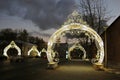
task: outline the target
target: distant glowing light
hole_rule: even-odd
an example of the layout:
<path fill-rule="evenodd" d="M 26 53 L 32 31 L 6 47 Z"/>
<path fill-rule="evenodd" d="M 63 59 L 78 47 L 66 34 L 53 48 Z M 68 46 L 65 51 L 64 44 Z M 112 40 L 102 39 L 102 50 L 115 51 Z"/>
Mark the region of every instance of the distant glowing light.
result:
<path fill-rule="evenodd" d="M 40 57 L 41 55 L 42 51 L 43 52 L 47 53 L 46 49 L 44 47 L 40 53 Z"/>
<path fill-rule="evenodd" d="M 3 55 L 7 57 L 8 57 L 7 52 L 10 48 L 15 48 L 18 52 L 19 57 L 21 54 L 21 49 L 16 45 L 14 41 L 10 41 L 12 42 L 6 47 L 5 47 Z"/>
<path fill-rule="evenodd" d="M 28 52 L 28 57 L 32 51 L 38 52 L 36 53 L 38 54 L 36 55 L 41 56 L 39 51 L 37 50 L 36 46 L 33 46 Z"/>
<path fill-rule="evenodd" d="M 68 59 L 68 51 L 66 51 L 66 59 Z"/>
<path fill-rule="evenodd" d="M 71 61 L 71 56 L 70 52 L 74 50 L 75 48 L 79 48 L 82 52 L 83 50 L 84 56 L 83 54 L 82 59 L 85 59 L 86 57 L 86 52 L 84 48 L 79 44 L 74 44 L 73 46 L 69 48 L 68 53 L 68 57 Z"/>

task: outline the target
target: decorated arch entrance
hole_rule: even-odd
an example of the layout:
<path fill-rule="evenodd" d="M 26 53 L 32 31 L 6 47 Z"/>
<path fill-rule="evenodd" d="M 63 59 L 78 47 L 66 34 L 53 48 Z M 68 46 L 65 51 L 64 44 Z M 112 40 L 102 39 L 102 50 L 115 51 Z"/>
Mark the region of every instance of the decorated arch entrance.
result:
<path fill-rule="evenodd" d="M 71 59 L 71 51 L 73 51 L 75 49 L 80 49 L 83 53 L 82 59 L 86 59 L 86 52 L 84 48 L 79 44 L 74 44 L 73 46 L 69 48 L 68 53 L 68 59 L 72 60 Z M 79 53 L 79 55 L 80 55 L 80 54 Z"/>
<path fill-rule="evenodd" d="M 40 57 L 42 58 L 46 58 L 47 56 L 47 52 L 45 48 L 43 48 L 40 52 Z"/>
<path fill-rule="evenodd" d="M 33 50 L 33 55 L 31 56 L 40 56 L 40 52 L 37 50 L 36 46 L 34 46 L 28 51 L 28 55 L 29 57 L 31 53 Z M 36 53 L 38 54 L 35 54 Z"/>
<path fill-rule="evenodd" d="M 72 17 L 69 17 L 73 19 L 68 19 L 67 24 L 66 23 L 59 29 L 54 33 L 53 34 L 50 38 L 48 42 L 47 55 L 47 56 L 49 63 L 56 63 L 54 61 L 54 57 L 51 55 L 55 55 L 54 54 L 52 51 L 54 44 L 55 42 L 56 44 L 56 40 L 62 36 L 63 36 L 65 31 L 76 30 L 78 30 L 83 31 L 87 36 L 88 34 L 92 35 L 92 38 L 94 38 L 95 44 L 97 48 L 97 52 L 95 57 L 93 61 L 94 63 L 94 64 L 98 65 L 102 65 L 104 57 L 104 47 L 103 42 L 101 38 L 97 33 L 96 31 L 89 27 L 86 23 L 87 22 L 85 22 L 81 19 L 82 18 L 78 16 L 78 13 L 74 12 L 72 13 Z"/>
<path fill-rule="evenodd" d="M 14 41 L 10 41 L 12 42 L 6 47 L 5 47 L 3 55 L 7 57 L 9 57 L 7 53 L 7 51 L 11 48 L 15 48 L 18 52 L 18 56 L 22 55 L 21 54 L 21 49 L 16 45 Z"/>

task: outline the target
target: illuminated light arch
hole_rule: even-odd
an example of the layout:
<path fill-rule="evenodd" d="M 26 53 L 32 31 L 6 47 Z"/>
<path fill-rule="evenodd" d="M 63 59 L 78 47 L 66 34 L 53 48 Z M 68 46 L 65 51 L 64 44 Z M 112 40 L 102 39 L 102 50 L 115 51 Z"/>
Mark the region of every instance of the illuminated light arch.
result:
<path fill-rule="evenodd" d="M 42 52 L 46 52 L 47 53 L 46 49 L 44 47 L 40 53 L 41 55 Z"/>
<path fill-rule="evenodd" d="M 36 47 L 37 46 L 33 46 L 28 52 L 28 57 L 32 51 L 38 52 L 37 53 L 37 55 L 40 56 L 40 53 Z"/>
<path fill-rule="evenodd" d="M 74 44 L 73 46 L 69 48 L 68 53 L 68 57 L 71 61 L 71 51 L 72 51 L 77 48 L 78 49 L 80 49 L 84 54 L 82 57 L 83 60 L 86 59 L 86 52 L 84 48 L 79 44 Z"/>
<path fill-rule="evenodd" d="M 6 47 L 5 47 L 3 55 L 7 57 L 8 57 L 7 52 L 10 48 L 15 48 L 18 52 L 18 56 L 22 55 L 21 54 L 21 49 L 16 45 L 14 41 L 10 41 L 12 42 Z"/>
<path fill-rule="evenodd" d="M 104 55 L 104 47 L 103 42 L 101 38 L 98 34 L 96 34 L 98 33 L 91 28 L 87 26 L 89 25 L 86 25 L 78 23 L 71 23 L 67 25 L 65 25 L 59 29 L 54 33 L 53 34 L 50 38 L 48 42 L 47 55 L 47 56 L 49 63 L 54 63 L 53 58 L 51 54 L 52 54 L 52 50 L 53 42 L 54 44 L 58 36 L 59 38 L 63 32 L 69 30 L 76 29 L 85 31 L 89 33 L 94 36 L 96 47 L 97 45 L 97 55 L 96 56 L 97 62 L 94 63 L 97 65 L 101 65 L 103 63 Z"/>
<path fill-rule="evenodd" d="M 43 52 L 47 53 L 46 49 L 44 47 L 40 53 L 40 57 L 41 55 L 42 51 Z"/>

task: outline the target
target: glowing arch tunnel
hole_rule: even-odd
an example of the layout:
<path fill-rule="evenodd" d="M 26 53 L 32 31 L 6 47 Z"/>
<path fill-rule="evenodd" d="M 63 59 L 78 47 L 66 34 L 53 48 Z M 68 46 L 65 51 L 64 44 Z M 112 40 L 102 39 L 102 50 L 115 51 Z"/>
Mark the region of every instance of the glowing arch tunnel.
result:
<path fill-rule="evenodd" d="M 37 52 L 37 55 L 40 56 L 40 53 L 36 47 L 37 46 L 33 46 L 28 52 L 28 57 L 32 51 Z"/>
<path fill-rule="evenodd" d="M 47 53 L 46 49 L 44 47 L 41 52 L 40 50 L 40 57 L 41 55 L 42 52 Z"/>
<path fill-rule="evenodd" d="M 54 42 L 55 44 L 56 39 L 61 36 L 64 31 L 76 29 L 85 31 L 89 33 L 94 36 L 96 47 L 97 45 L 97 55 L 96 56 L 97 62 L 94 63 L 97 64 L 102 64 L 104 57 L 104 47 L 103 42 L 101 38 L 96 32 L 97 31 L 95 31 L 91 28 L 87 26 L 89 25 L 86 25 L 78 23 L 71 23 L 67 25 L 65 25 L 59 29 L 54 33 L 53 34 L 50 38 L 48 42 L 47 55 L 47 56 L 49 63 L 54 63 L 52 55 L 53 54 L 52 51 L 52 47 Z"/>
<path fill-rule="evenodd" d="M 12 42 L 6 47 L 5 47 L 3 55 L 7 57 L 8 57 L 7 52 L 10 48 L 15 48 L 18 52 L 19 57 L 21 54 L 21 49 L 16 45 L 14 41 L 10 41 Z"/>
<path fill-rule="evenodd" d="M 77 48 L 81 50 L 84 54 L 82 57 L 82 59 L 85 59 L 86 57 L 86 52 L 84 48 L 79 44 L 74 44 L 73 46 L 69 48 L 68 53 L 68 57 L 71 61 L 71 53 L 69 52 L 73 51 L 73 49 Z"/>

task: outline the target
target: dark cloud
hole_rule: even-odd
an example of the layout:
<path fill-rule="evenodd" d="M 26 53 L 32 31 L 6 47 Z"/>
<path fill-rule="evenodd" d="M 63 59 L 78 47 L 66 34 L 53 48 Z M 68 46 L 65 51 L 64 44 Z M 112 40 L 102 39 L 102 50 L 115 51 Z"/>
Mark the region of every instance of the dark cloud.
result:
<path fill-rule="evenodd" d="M 67 16 L 67 15 L 71 13 L 75 7 L 75 0 L 0 0 L 0 12 L 4 12 L 11 16 L 18 16 L 23 18 L 24 19 L 30 20 L 36 24 L 36 25 L 40 27 L 40 29 L 44 29 L 57 28 L 61 26 L 65 20 Z"/>

